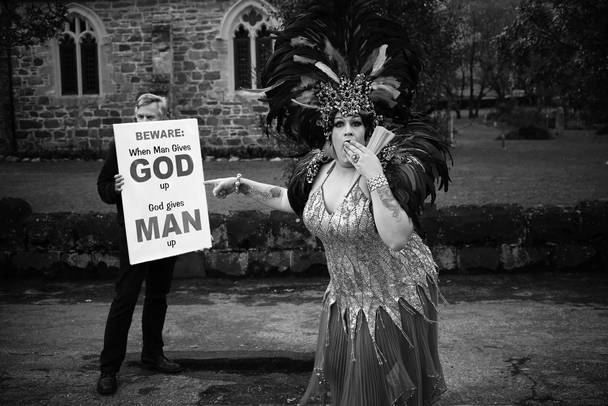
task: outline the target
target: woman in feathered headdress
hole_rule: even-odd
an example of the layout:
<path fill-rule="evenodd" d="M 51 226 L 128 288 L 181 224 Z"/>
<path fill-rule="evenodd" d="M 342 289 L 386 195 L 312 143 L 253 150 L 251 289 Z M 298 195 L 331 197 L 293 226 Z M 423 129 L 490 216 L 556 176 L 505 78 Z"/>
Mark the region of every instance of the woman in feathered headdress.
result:
<path fill-rule="evenodd" d="M 289 136 L 310 146 L 312 151 L 299 161 L 287 188 L 260 183 L 240 176 L 211 180 L 214 195 L 222 198 L 232 193 L 247 195 L 276 209 L 299 214 L 308 229 L 323 242 L 331 279 L 324 297 L 314 371 L 302 404 L 318 394 L 324 398 L 329 390 L 332 405 L 350 406 L 399 405 L 426 405 L 445 389 L 437 348 L 437 270 L 430 251 L 418 235 L 420 213 L 427 197 L 435 198 L 436 187 L 447 190 L 449 179 L 446 157 L 450 155 L 446 144 L 434 136 L 431 128 L 411 118 L 410 105 L 420 68 L 418 61 L 399 25 L 374 13 L 367 0 L 323 0 L 293 21 L 277 36 L 275 50 L 263 73 L 264 96 L 270 107 L 268 121 Z M 384 119 L 401 124 L 399 134 L 394 134 L 378 124 Z"/>

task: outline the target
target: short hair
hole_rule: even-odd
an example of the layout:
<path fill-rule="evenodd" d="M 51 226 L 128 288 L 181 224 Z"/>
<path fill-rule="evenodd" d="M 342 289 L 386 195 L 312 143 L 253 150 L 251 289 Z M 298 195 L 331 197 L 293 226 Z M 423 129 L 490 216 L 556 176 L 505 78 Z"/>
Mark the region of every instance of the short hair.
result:
<path fill-rule="evenodd" d="M 166 97 L 157 95 L 152 93 L 142 93 L 137 99 L 135 107 L 135 113 L 137 113 L 137 109 L 144 106 L 154 103 L 158 103 L 158 107 L 162 116 L 166 117 L 168 113 L 168 103 Z"/>

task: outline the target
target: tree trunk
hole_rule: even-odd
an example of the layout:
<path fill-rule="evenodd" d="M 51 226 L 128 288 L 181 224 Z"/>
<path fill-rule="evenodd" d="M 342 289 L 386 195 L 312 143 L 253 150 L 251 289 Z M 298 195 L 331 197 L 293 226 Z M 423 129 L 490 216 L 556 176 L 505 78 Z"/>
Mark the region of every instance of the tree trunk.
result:
<path fill-rule="evenodd" d="M 457 113 L 457 117 L 461 119 L 461 111 L 460 111 L 464 104 L 463 102 L 464 100 L 464 92 L 466 85 L 466 74 L 463 63 L 461 63 L 460 68 L 461 75 L 460 92 L 458 100 Z"/>
<path fill-rule="evenodd" d="M 472 118 L 476 117 L 473 110 L 474 98 L 474 70 L 475 48 L 475 43 L 473 42 L 471 46 L 471 49 L 469 61 L 469 114 L 469 118 Z"/>
<path fill-rule="evenodd" d="M 479 117 L 479 111 L 481 106 L 481 102 L 483 97 L 483 93 L 481 90 L 475 102 L 475 117 Z"/>
<path fill-rule="evenodd" d="M 6 66 L 8 90 L 8 95 L 7 116 L 8 124 L 7 128 L 8 152 L 12 154 L 17 152 L 15 115 L 14 102 L 14 94 L 12 78 L 13 73 L 12 64 L 12 51 L 10 46 L 8 47 L 4 47 L 1 51 L 6 62 Z"/>
<path fill-rule="evenodd" d="M 480 110 L 483 97 L 485 94 L 484 90 L 486 81 L 483 75 L 480 79 L 479 88 L 479 92 L 477 96 L 475 98 L 474 109 L 474 115 L 475 117 L 479 117 L 479 110 Z"/>

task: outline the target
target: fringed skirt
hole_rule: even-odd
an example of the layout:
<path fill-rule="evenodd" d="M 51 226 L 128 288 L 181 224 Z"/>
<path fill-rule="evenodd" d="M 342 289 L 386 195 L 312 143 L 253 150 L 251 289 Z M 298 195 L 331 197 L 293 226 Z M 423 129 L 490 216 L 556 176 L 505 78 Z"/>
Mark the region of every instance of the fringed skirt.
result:
<path fill-rule="evenodd" d="M 424 314 L 417 312 L 403 299 L 399 300 L 401 331 L 381 307 L 376 313 L 375 344 L 372 339 L 364 313 L 360 311 L 357 318 L 357 328 L 353 337 L 341 315 L 338 305 L 325 300 L 321 315 L 319 335 L 315 359 L 315 368 L 306 392 L 300 404 L 330 404 L 334 406 L 390 406 L 397 405 L 416 406 L 429 405 L 446 390 L 438 354 L 437 310 L 438 290 L 433 283 L 429 287 L 430 299 L 420 287 L 419 292 L 423 302 Z"/>

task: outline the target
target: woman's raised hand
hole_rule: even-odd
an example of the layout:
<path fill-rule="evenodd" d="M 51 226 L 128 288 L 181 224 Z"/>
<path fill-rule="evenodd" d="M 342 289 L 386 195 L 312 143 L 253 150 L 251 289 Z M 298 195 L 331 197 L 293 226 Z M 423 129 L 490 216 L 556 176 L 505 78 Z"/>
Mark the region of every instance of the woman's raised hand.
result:
<path fill-rule="evenodd" d="M 229 177 L 225 178 L 221 178 L 208 180 L 204 181 L 204 185 L 214 185 L 212 193 L 215 197 L 220 198 L 224 198 L 230 194 L 235 192 L 235 187 L 236 177 Z"/>
<path fill-rule="evenodd" d="M 376 154 L 364 145 L 354 140 L 349 140 L 348 142 L 344 142 L 344 149 L 354 167 L 361 175 L 367 179 L 370 179 L 375 176 L 382 174 L 383 172 L 382 166 L 379 159 Z"/>

